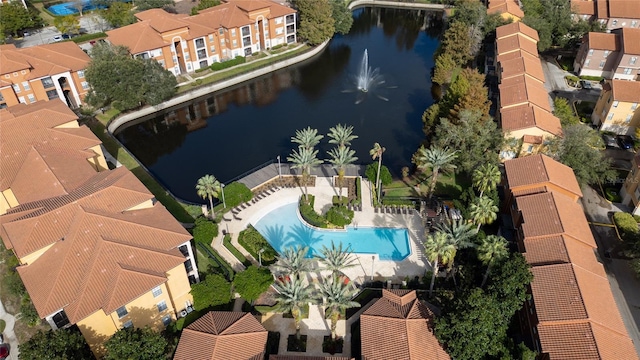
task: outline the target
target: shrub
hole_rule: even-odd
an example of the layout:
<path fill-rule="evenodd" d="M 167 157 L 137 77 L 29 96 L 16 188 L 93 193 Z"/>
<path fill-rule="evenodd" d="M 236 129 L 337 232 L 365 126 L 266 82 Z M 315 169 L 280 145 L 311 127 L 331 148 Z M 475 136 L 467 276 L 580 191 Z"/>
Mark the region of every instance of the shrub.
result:
<path fill-rule="evenodd" d="M 195 226 L 193 229 L 193 233 L 194 241 L 208 245 L 212 242 L 213 238 L 218 235 L 218 225 L 215 223 L 204 217 L 198 217 L 195 221 Z"/>
<path fill-rule="evenodd" d="M 638 224 L 631 214 L 622 212 L 616 212 L 613 216 L 613 220 L 616 226 L 620 232 L 620 235 L 624 241 L 634 241 L 638 234 Z"/>
<path fill-rule="evenodd" d="M 7 292 L 15 296 L 20 297 L 24 296 L 26 294 L 26 290 L 21 279 L 18 274 L 15 270 L 11 269 L 4 277 L 2 281 L 3 281 L 3 289 L 6 289 Z"/>
<path fill-rule="evenodd" d="M 91 40 L 99 39 L 108 37 L 107 36 L 107 34 L 103 32 L 97 32 L 99 33 L 85 34 L 71 38 L 71 40 L 76 43 L 80 43 L 87 42 Z"/>
<path fill-rule="evenodd" d="M 365 175 L 374 186 L 376 180 L 378 163 L 375 162 L 370 164 L 366 167 Z M 384 186 L 391 184 L 393 180 L 391 174 L 389 170 L 386 166 L 382 165 L 380 169 L 380 181 Z"/>
<path fill-rule="evenodd" d="M 314 198 L 312 195 L 309 195 L 309 202 L 306 201 L 304 197 L 305 196 L 301 197 L 299 204 L 299 210 L 302 217 L 306 222 L 313 226 L 323 228 L 327 228 L 327 222 L 325 218 L 321 215 L 315 212 L 313 208 Z"/>
<path fill-rule="evenodd" d="M 245 63 L 246 59 L 245 58 L 241 56 L 237 56 L 235 59 L 229 60 L 223 62 L 219 62 L 213 63 L 210 68 L 214 71 L 216 71 L 224 69 L 241 64 Z"/>
<path fill-rule="evenodd" d="M 605 188 L 605 195 L 607 199 L 608 200 L 612 202 L 621 202 L 622 199 L 615 189 L 611 188 Z"/>
<path fill-rule="evenodd" d="M 361 178 L 357 176 L 355 185 L 356 191 L 356 197 L 355 204 L 359 205 L 362 203 L 361 196 L 361 188 L 362 190 L 361 182 Z"/>
<path fill-rule="evenodd" d="M 225 202 L 228 208 L 232 208 L 237 206 L 245 202 L 249 201 L 253 198 L 253 194 L 249 188 L 245 184 L 237 182 L 233 182 L 228 185 L 224 187 Z"/>
<path fill-rule="evenodd" d="M 349 203 L 349 201 L 348 197 L 344 196 L 340 200 L 339 196 L 335 195 L 332 198 L 332 204 L 335 205 L 345 205 Z"/>
<path fill-rule="evenodd" d="M 236 275 L 233 281 L 234 290 L 239 293 L 241 297 L 251 303 L 258 299 L 259 296 L 269 288 L 273 282 L 273 277 L 270 271 L 266 268 L 262 268 L 255 266 L 249 266 L 246 270 L 241 272 Z"/>
<path fill-rule="evenodd" d="M 191 293 L 193 297 L 193 305 L 196 310 L 202 310 L 213 306 L 225 304 L 230 302 L 232 298 L 231 293 L 231 284 L 222 275 L 214 274 L 208 274 L 205 280 L 193 285 L 191 289 Z"/>
<path fill-rule="evenodd" d="M 336 206 L 332 206 L 327 213 L 326 216 L 327 221 L 337 226 L 343 227 L 346 225 L 350 224 L 355 213 L 344 206 L 338 205 Z"/>
<path fill-rule="evenodd" d="M 601 77 L 595 76 L 582 75 L 581 77 L 580 75 L 580 79 L 591 81 L 595 81 L 599 82 L 603 80 L 605 78 Z"/>
<path fill-rule="evenodd" d="M 26 322 L 30 326 L 35 326 L 40 322 L 40 318 L 29 296 L 25 295 L 21 300 L 20 311 L 20 318 Z"/>
<path fill-rule="evenodd" d="M 263 253 L 260 255 L 263 262 L 268 264 L 274 262 L 277 255 L 276 252 L 267 241 L 256 229 L 249 225 L 246 229 L 240 232 L 238 239 L 239 244 L 245 248 L 255 259 L 259 258 L 258 254 L 261 249 L 264 249 Z"/>
<path fill-rule="evenodd" d="M 640 279 L 640 258 L 636 258 L 636 259 L 631 260 L 629 264 L 631 268 L 634 272 L 635 273 L 637 278 Z"/>

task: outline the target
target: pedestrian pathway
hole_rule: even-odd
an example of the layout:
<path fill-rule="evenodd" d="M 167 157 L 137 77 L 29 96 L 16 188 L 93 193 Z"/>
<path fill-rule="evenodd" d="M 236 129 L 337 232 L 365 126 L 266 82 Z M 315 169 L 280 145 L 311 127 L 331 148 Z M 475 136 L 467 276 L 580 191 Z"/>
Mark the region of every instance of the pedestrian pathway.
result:
<path fill-rule="evenodd" d="M 5 328 L 3 332 L 4 342 L 9 344 L 10 352 L 8 360 L 17 360 L 19 354 L 18 341 L 15 334 L 14 330 L 15 320 L 16 320 L 14 316 L 6 312 L 6 311 L 0 299 L 0 319 L 4 320 L 6 324 Z"/>

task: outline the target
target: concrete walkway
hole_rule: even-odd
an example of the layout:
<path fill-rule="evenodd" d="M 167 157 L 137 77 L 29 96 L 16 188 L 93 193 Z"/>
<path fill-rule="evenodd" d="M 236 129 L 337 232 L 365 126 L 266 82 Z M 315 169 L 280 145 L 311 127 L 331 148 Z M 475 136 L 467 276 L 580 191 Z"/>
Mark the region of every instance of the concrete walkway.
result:
<path fill-rule="evenodd" d="M 3 332 L 4 342 L 9 344 L 10 349 L 10 353 L 7 359 L 12 360 L 17 360 L 19 355 L 19 347 L 18 341 L 14 332 L 15 318 L 14 316 L 6 312 L 6 311 L 0 299 L 0 318 L 6 322 L 6 326 Z"/>

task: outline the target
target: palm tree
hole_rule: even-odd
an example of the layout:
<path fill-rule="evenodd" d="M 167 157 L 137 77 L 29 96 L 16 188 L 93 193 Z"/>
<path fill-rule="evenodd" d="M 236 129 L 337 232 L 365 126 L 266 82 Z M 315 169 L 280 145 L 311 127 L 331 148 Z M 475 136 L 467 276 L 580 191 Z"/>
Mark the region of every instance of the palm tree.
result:
<path fill-rule="evenodd" d="M 451 243 L 447 234 L 441 231 L 438 231 L 433 234 L 428 235 L 424 244 L 427 258 L 431 262 L 432 270 L 432 277 L 430 287 L 430 297 L 433 291 L 435 280 L 438 270 L 439 263 L 445 265 L 452 263 L 457 251 L 456 247 Z"/>
<path fill-rule="evenodd" d="M 477 231 L 473 228 L 473 224 L 468 223 L 463 220 L 451 220 L 437 225 L 435 230 L 445 233 L 451 243 L 458 249 L 473 247 L 474 243 L 472 242 L 472 238 L 476 235 Z"/>
<path fill-rule="evenodd" d="M 336 325 L 342 312 L 350 308 L 362 306 L 358 302 L 352 301 L 357 292 L 355 288 L 344 283 L 341 278 L 334 274 L 319 285 L 318 300 L 322 299 L 326 308 L 329 311 L 331 323 L 330 327 L 331 331 L 331 339 L 335 341 L 336 335 Z"/>
<path fill-rule="evenodd" d="M 279 280 L 275 282 L 274 287 L 277 292 L 275 297 L 278 302 L 280 311 L 287 313 L 289 312 L 293 315 L 296 331 L 296 338 L 300 339 L 300 323 L 302 319 L 302 309 L 313 297 L 313 287 L 309 285 L 304 285 L 303 281 L 296 277 L 294 277 L 286 281 Z"/>
<path fill-rule="evenodd" d="M 327 136 L 330 137 L 329 143 L 336 144 L 340 147 L 350 146 L 352 140 L 353 140 L 359 137 L 353 134 L 353 126 L 350 126 L 339 124 L 334 127 L 331 127 Z"/>
<path fill-rule="evenodd" d="M 307 272 L 311 270 L 311 264 L 310 259 L 306 257 L 309 250 L 309 247 L 296 246 L 298 247 L 291 247 L 285 248 L 280 256 L 277 256 L 277 262 L 272 265 L 272 270 L 277 274 L 286 274 L 295 277 L 299 277 L 300 274 Z"/>
<path fill-rule="evenodd" d="M 341 146 L 330 150 L 328 153 L 330 156 L 329 162 L 335 166 L 338 170 L 338 176 L 339 198 L 341 204 L 342 196 L 342 183 L 344 178 L 345 172 L 345 167 L 353 163 L 359 159 L 354 156 L 356 152 L 348 147 Z"/>
<path fill-rule="evenodd" d="M 478 247 L 478 257 L 487 267 L 481 286 L 483 288 L 486 282 L 492 265 L 496 262 L 506 258 L 509 254 L 507 246 L 507 240 L 500 236 L 490 235 L 483 239 L 481 243 Z"/>
<path fill-rule="evenodd" d="M 478 198 L 470 205 L 469 210 L 471 216 L 474 222 L 477 223 L 477 227 L 476 231 L 479 231 L 481 225 L 493 223 L 497 218 L 498 207 L 494 204 L 493 199 L 483 196 Z"/>
<path fill-rule="evenodd" d="M 214 219 L 215 215 L 213 205 L 212 198 L 218 198 L 221 190 L 221 185 L 219 181 L 212 175 L 205 175 L 197 180 L 197 183 L 195 187 L 199 196 L 204 199 L 208 198 L 210 204 L 211 210 L 211 218 Z"/>
<path fill-rule="evenodd" d="M 310 150 L 319 143 L 324 136 L 319 134 L 317 129 L 312 129 L 309 127 L 305 128 L 307 129 L 297 130 L 296 131 L 295 137 L 291 137 L 291 142 L 299 144 L 299 146 Z"/>
<path fill-rule="evenodd" d="M 495 164 L 489 163 L 485 163 L 480 166 L 474 170 L 472 174 L 472 178 L 473 186 L 480 191 L 480 197 L 483 197 L 484 192 L 494 190 L 501 180 L 501 174 L 499 168 Z"/>
<path fill-rule="evenodd" d="M 412 160 L 419 170 L 423 171 L 430 169 L 432 173 L 429 191 L 429 197 L 431 197 L 435 189 L 438 177 L 440 172 L 448 172 L 455 169 L 457 167 L 451 162 L 457 158 L 456 152 L 445 148 L 445 149 L 434 147 L 427 149 L 422 145 L 414 155 Z"/>
<path fill-rule="evenodd" d="M 304 188 L 305 200 L 308 201 L 307 183 L 310 173 L 312 167 L 322 164 L 323 161 L 317 158 L 318 150 L 301 145 L 298 147 L 298 151 L 294 150 L 290 157 L 287 157 L 287 161 L 293 162 L 292 168 L 302 170 L 302 181 L 304 184 Z"/>
<path fill-rule="evenodd" d="M 332 240 L 330 249 L 323 245 L 320 251 L 322 256 L 321 260 L 324 265 L 324 269 L 332 271 L 332 275 L 336 275 L 343 269 L 355 266 L 354 259 L 351 252 L 347 249 L 343 249 L 341 241 L 337 247 L 333 241 Z"/>
<path fill-rule="evenodd" d="M 378 165 L 375 186 L 377 190 L 377 199 L 379 203 L 380 201 L 380 196 L 381 192 L 380 187 L 380 174 L 382 158 L 382 154 L 387 149 L 383 147 L 378 143 L 376 142 L 373 147 L 369 152 L 372 157 L 373 161 L 374 160 L 378 159 Z"/>

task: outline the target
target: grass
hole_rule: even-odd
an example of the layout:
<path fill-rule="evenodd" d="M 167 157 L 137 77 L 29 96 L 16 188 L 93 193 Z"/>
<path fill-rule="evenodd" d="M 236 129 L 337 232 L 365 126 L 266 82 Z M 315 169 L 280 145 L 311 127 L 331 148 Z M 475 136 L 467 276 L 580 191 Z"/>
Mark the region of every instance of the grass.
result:
<path fill-rule="evenodd" d="M 36 8 L 39 12 L 40 16 L 47 25 L 52 26 L 54 25 L 54 17 L 45 10 L 45 4 L 41 3 L 33 3 L 32 6 Z"/>
<path fill-rule="evenodd" d="M 117 116 L 121 113 L 120 110 L 113 108 L 108 109 L 108 110 L 101 114 L 96 115 L 96 117 L 102 124 L 106 126 L 110 120 L 114 119 Z"/>
<path fill-rule="evenodd" d="M 115 157 L 121 164 L 129 169 L 154 195 L 178 221 L 186 223 L 192 223 L 194 219 L 192 214 L 196 214 L 202 211 L 199 206 L 184 204 L 180 203 L 167 192 L 165 188 L 158 183 L 126 150 L 121 147 L 119 143 L 108 134 L 106 128 L 102 122 L 96 121 L 89 121 L 88 125 L 94 133 L 102 142 L 107 151 Z"/>
<path fill-rule="evenodd" d="M 247 267 L 251 265 L 251 262 L 234 246 L 231 242 L 231 236 L 228 234 L 226 234 L 223 239 L 223 245 L 242 263 Z"/>
<path fill-rule="evenodd" d="M 573 65 L 575 58 L 576 57 L 567 56 L 569 57 L 562 56 L 559 60 L 558 58 L 558 63 L 563 70 L 568 71 L 572 71 L 573 69 Z"/>
<path fill-rule="evenodd" d="M 270 58 L 251 62 L 213 73 L 212 75 L 203 78 L 199 78 L 198 86 L 212 83 L 227 79 L 271 64 L 297 55 L 306 51 L 311 48 L 306 45 L 298 49 Z M 178 87 L 177 93 L 188 91 L 194 88 L 194 83 Z"/>
<path fill-rule="evenodd" d="M 0 333 L 4 332 L 4 331 L 6 327 L 6 322 L 4 320 L 0 319 Z"/>

